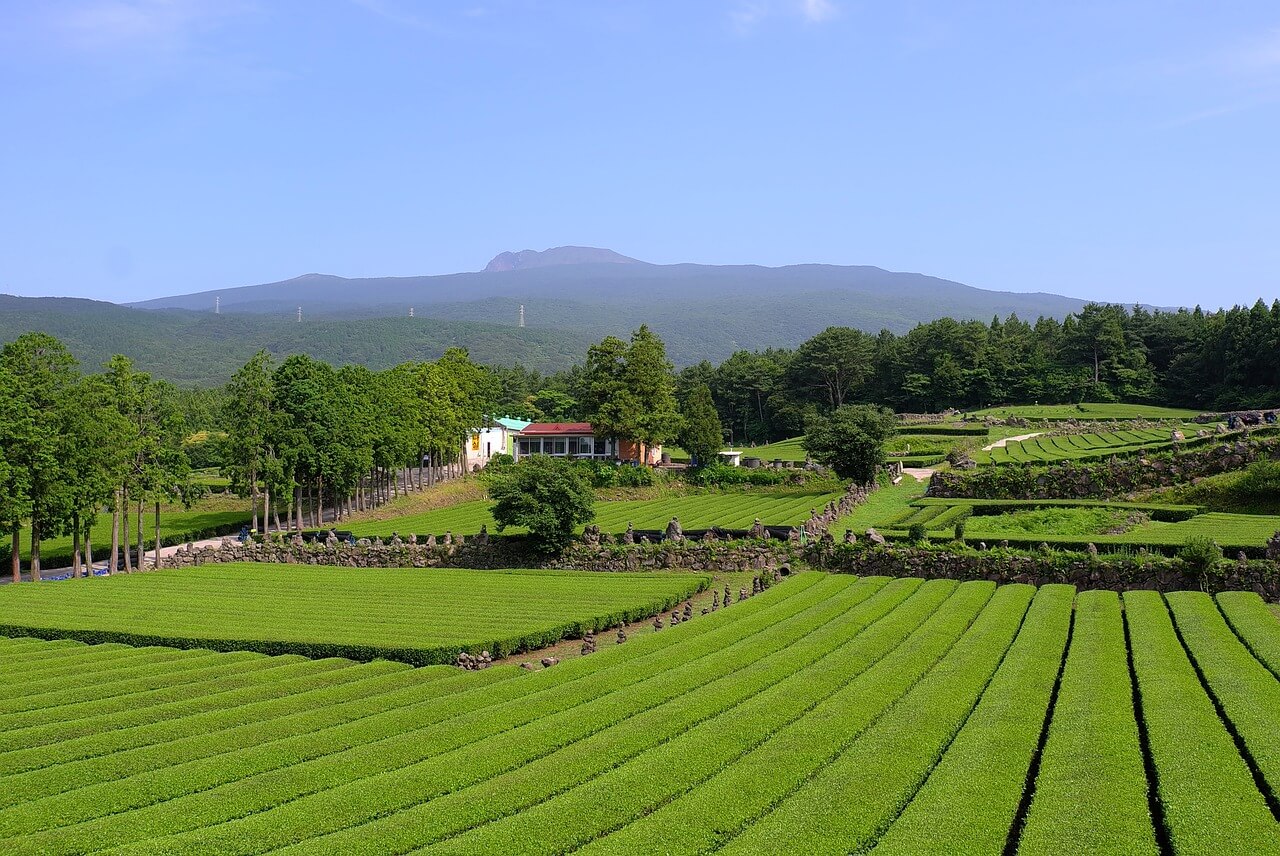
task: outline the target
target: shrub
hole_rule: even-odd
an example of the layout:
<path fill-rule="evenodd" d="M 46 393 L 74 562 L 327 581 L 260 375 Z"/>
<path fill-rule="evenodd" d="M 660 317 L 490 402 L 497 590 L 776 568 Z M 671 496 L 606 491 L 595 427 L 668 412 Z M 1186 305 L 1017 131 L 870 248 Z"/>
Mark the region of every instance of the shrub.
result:
<path fill-rule="evenodd" d="M 578 526 L 594 519 L 594 494 L 590 481 L 579 467 L 565 459 L 537 455 L 515 464 L 492 480 L 488 491 L 494 502 L 491 511 L 500 532 L 508 526 L 523 526 L 528 528 L 534 548 L 553 553 L 572 541 Z"/>
<path fill-rule="evenodd" d="M 653 485 L 655 481 L 654 473 L 649 467 L 641 466 L 621 466 L 615 468 L 615 484 L 620 487 L 645 487 Z"/>
<path fill-rule="evenodd" d="M 924 543 L 927 539 L 927 529 L 925 524 L 917 522 L 913 524 L 909 527 L 908 534 L 909 540 L 914 543 Z"/>
<path fill-rule="evenodd" d="M 685 480 L 690 484 L 701 486 L 718 486 L 745 485 L 766 486 L 783 484 L 787 479 L 787 474 L 782 471 L 770 469 L 752 469 L 744 467 L 735 467 L 719 463 L 714 463 L 686 471 Z"/>
<path fill-rule="evenodd" d="M 954 531 L 954 540 L 958 542 L 963 542 L 965 537 L 965 518 L 961 517 L 955 524 Z"/>
<path fill-rule="evenodd" d="M 1222 557 L 1222 552 L 1216 541 L 1207 536 L 1192 536 L 1186 540 L 1183 546 L 1178 552 L 1177 557 L 1191 570 L 1203 575 L 1211 574 L 1217 569 Z"/>
<path fill-rule="evenodd" d="M 1280 461 L 1264 460 L 1258 460 L 1251 464 L 1238 482 L 1238 491 L 1252 498 L 1271 499 L 1280 494 Z"/>

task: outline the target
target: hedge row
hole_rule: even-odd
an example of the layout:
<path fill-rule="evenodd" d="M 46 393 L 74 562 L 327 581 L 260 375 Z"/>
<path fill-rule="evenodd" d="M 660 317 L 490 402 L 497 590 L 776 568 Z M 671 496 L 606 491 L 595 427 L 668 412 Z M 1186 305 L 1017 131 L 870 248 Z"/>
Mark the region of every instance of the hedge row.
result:
<path fill-rule="evenodd" d="M 1077 599 L 1072 639 L 1051 721 L 1033 797 L 1017 851 L 1026 856 L 1067 856 L 1074 854 L 1118 853 L 1155 856 L 1159 851 L 1148 807 L 1147 782 L 1133 698 L 1119 598 L 1112 592 L 1082 592 Z"/>
<path fill-rule="evenodd" d="M 1280 828 L 1200 680 L 1176 634 L 1160 592 L 1131 591 L 1124 594 L 1125 614 L 1130 636 L 1131 654 L 1165 830 L 1175 853 L 1219 853 L 1280 854 Z"/>
<path fill-rule="evenodd" d="M 1013 641 L 1036 589 L 1030 586 L 1009 585 L 998 588 L 980 614 L 940 661 L 901 700 L 820 773 L 722 851 L 727 854 L 768 853 L 795 854 L 859 852 L 870 846 L 908 804 L 968 718 Z"/>
<path fill-rule="evenodd" d="M 570 794 L 625 764 L 644 764 L 670 740 L 688 740 L 690 734 L 722 729 L 725 717 L 739 716 L 738 706 L 755 704 L 757 695 L 798 674 L 808 674 L 813 662 L 831 657 L 843 640 L 855 635 L 889 598 L 879 596 L 884 579 L 840 590 L 823 605 L 773 627 L 766 638 L 750 637 L 710 657 L 685 663 L 658 680 L 645 683 L 622 699 L 610 698 L 466 746 L 452 755 L 396 772 L 393 787 L 371 790 L 366 782 L 352 783 L 261 817 L 249 818 L 211 836 L 191 839 L 220 851 L 227 840 L 248 838 L 260 849 L 288 841 L 288 829 L 302 823 L 313 836 L 294 851 L 304 853 L 401 853 L 503 818 L 560 794 Z M 397 814 L 381 820 L 390 808 Z"/>
<path fill-rule="evenodd" d="M 876 846 L 875 853 L 908 856 L 924 852 L 1000 853 L 1009 839 L 1036 751 L 1049 714 L 1054 687 L 1064 661 L 1072 617 L 1075 589 L 1067 585 L 1049 585 L 1038 589 L 1020 632 L 971 716 L 914 798 Z"/>

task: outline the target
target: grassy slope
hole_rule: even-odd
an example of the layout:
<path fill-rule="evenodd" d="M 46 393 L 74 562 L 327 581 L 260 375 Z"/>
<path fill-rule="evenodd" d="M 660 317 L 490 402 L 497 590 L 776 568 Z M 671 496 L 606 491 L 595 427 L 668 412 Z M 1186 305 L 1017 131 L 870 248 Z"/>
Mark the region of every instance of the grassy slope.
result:
<path fill-rule="evenodd" d="M 247 500 L 225 495 L 213 495 L 199 501 L 190 510 L 179 506 L 161 506 L 161 540 L 212 530 L 230 531 L 251 521 Z M 42 567 L 51 568 L 70 565 L 73 539 L 69 536 L 41 539 Z M 103 558 L 110 545 L 112 514 L 102 513 L 98 517 L 92 530 L 95 558 Z M 154 506 L 143 505 L 143 539 L 148 549 L 154 548 Z M 24 564 L 30 561 L 30 533 L 28 529 L 23 531 L 21 538 L 21 553 Z M 137 544 L 136 509 L 130 519 L 131 542 Z M 9 555 L 10 538 L 0 539 L 0 554 Z"/>

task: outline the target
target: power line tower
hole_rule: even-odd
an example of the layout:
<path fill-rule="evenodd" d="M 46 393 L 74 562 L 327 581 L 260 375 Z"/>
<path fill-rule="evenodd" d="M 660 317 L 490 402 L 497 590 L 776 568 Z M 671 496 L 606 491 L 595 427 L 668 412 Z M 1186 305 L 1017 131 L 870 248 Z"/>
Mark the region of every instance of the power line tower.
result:
<path fill-rule="evenodd" d="M 525 327 L 525 308 L 523 304 L 519 305 L 518 321 L 518 325 L 521 329 Z"/>
<path fill-rule="evenodd" d="M 411 318 L 415 317 L 414 316 L 414 307 L 410 306 L 412 307 L 409 307 L 408 316 Z"/>
<path fill-rule="evenodd" d="M 297 323 L 302 323 L 302 306 L 298 306 L 296 314 L 296 319 Z"/>
<path fill-rule="evenodd" d="M 220 314 L 220 296 L 215 296 L 215 314 Z"/>

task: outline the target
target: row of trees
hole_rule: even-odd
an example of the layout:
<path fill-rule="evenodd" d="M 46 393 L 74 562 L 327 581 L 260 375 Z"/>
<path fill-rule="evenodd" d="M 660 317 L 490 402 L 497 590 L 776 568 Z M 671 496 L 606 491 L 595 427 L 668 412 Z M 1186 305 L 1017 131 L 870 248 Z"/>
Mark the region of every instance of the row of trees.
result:
<path fill-rule="evenodd" d="M 177 389 L 134 370 L 128 358 L 115 355 L 98 375 L 81 375 L 71 354 L 57 339 L 42 333 L 28 333 L 5 345 L 0 354 L 0 445 L 0 523 L 10 535 L 11 572 L 18 581 L 23 529 L 29 527 L 32 577 L 39 580 L 41 540 L 64 535 L 73 536 L 74 572 L 83 574 L 85 553 L 92 557 L 92 527 L 104 506 L 113 512 L 110 553 L 114 567 L 124 542 L 126 567 L 130 567 L 130 510 L 134 511 L 139 562 L 143 552 L 143 505 L 155 506 L 156 539 L 159 543 L 159 508 L 162 503 L 189 502 L 193 494 L 183 442 L 186 433 Z"/>
<path fill-rule="evenodd" d="M 698 384 L 709 388 L 718 415 L 734 444 L 765 442 L 801 434 L 807 419 L 851 403 L 874 403 L 907 412 L 931 412 L 953 407 L 964 409 L 1006 403 L 1055 403 L 1126 400 L 1215 409 L 1280 406 L 1280 302 L 1205 313 L 1198 309 L 1170 312 L 1092 303 L 1061 321 L 1044 317 L 1031 324 L 1014 316 L 989 322 L 938 319 L 900 336 L 886 330 L 874 335 L 850 328 L 830 327 L 792 350 L 739 351 L 718 365 L 705 362 L 683 369 L 676 379 L 676 396 L 684 402 Z M 586 367 L 545 377 L 520 369 L 498 369 L 504 408 L 534 418 L 576 419 L 593 410 L 591 360 Z"/>
<path fill-rule="evenodd" d="M 361 366 L 334 367 L 304 355 L 292 355 L 274 368 L 269 354 L 261 351 L 236 373 L 225 392 L 225 435 L 219 457 L 235 491 L 252 499 L 253 527 L 273 525 L 279 530 L 323 525 L 327 518 L 336 521 L 416 487 L 423 487 L 462 470 L 465 461 L 464 440 L 484 420 L 498 388 L 491 372 L 471 361 L 462 349 L 451 349 L 433 362 L 407 362 L 378 373 Z"/>

